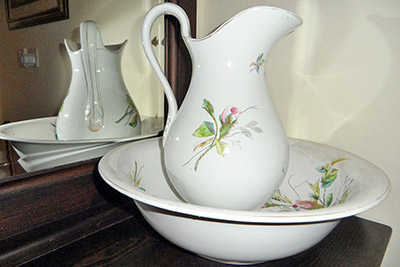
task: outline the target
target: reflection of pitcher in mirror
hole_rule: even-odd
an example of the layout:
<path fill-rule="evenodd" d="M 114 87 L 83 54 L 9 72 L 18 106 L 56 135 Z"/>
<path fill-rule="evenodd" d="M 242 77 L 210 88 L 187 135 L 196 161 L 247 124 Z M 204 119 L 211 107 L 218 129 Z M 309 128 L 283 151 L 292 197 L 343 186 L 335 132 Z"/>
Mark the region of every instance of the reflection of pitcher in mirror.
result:
<path fill-rule="evenodd" d="M 59 112 L 56 125 L 57 139 L 65 140 L 93 139 L 127 137 L 141 134 L 141 122 L 139 114 L 135 105 L 128 92 L 124 83 L 121 71 L 121 57 L 126 41 L 120 44 L 105 46 L 103 44 L 99 29 L 96 23 L 92 21 L 83 21 L 80 26 L 80 31 L 81 45 L 72 41 L 65 39 L 65 44 L 71 61 L 72 69 L 72 77 L 69 89 L 67 95 Z"/>

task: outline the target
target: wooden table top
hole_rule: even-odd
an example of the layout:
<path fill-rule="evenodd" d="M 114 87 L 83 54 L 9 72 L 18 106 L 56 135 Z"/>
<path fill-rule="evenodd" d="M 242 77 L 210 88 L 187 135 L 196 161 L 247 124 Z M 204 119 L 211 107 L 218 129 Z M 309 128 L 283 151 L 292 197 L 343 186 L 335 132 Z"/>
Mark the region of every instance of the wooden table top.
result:
<path fill-rule="evenodd" d="M 228 266 L 226 265 L 208 260 L 175 246 L 155 232 L 136 210 L 134 216 L 121 222 L 38 258 L 28 263 L 29 266 L 153 266 Z M 255 265 L 254 266 L 365 266 L 371 267 L 380 266 L 391 235 L 392 229 L 388 226 L 357 217 L 351 217 L 342 220 L 336 228 L 323 240 L 318 244 L 304 252 L 288 258 Z"/>

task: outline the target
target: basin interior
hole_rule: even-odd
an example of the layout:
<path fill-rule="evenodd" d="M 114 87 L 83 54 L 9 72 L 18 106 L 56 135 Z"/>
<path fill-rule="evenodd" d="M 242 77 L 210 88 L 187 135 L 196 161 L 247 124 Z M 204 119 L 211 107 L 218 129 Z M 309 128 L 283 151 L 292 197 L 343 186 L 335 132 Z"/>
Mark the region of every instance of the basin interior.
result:
<path fill-rule="evenodd" d="M 299 212 L 338 206 L 352 199 L 360 190 L 361 185 L 356 178 L 361 175 L 364 163 L 352 158 L 351 154 L 338 152 L 332 153 L 332 148 L 321 149 L 316 151 L 313 143 L 292 141 L 291 146 L 290 163 L 287 173 L 283 182 L 273 198 L 260 207 L 260 212 Z M 122 187 L 162 199 L 178 202 L 185 202 L 174 189 L 168 177 L 163 164 L 163 153 L 154 154 L 154 149 L 142 149 L 139 157 L 134 153 L 130 156 L 113 158 L 112 154 L 109 160 L 114 162 L 116 178 Z M 161 144 L 153 144 L 159 146 L 158 151 L 162 151 Z M 148 167 L 149 158 L 153 163 Z"/>

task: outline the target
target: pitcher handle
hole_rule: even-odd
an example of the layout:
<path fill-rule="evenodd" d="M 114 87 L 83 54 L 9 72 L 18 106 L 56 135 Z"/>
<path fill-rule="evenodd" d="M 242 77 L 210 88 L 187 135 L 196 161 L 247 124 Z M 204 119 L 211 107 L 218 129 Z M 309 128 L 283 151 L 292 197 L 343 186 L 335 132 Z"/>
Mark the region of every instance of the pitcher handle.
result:
<path fill-rule="evenodd" d="M 104 127 L 104 110 L 101 96 L 99 80 L 97 69 L 98 69 L 98 58 L 97 54 L 99 34 L 99 30 L 96 23 L 93 21 L 83 21 L 80 25 L 80 32 L 82 56 L 82 61 L 84 69 L 84 72 L 88 95 L 86 108 L 85 111 L 85 118 L 88 124 L 88 129 L 93 132 L 96 132 L 100 130 Z"/>
<path fill-rule="evenodd" d="M 176 99 L 169 83 L 153 51 L 151 41 L 151 29 L 153 24 L 158 17 L 166 14 L 175 16 L 179 21 L 181 25 L 181 35 L 187 38 L 191 38 L 190 29 L 190 23 L 186 13 L 182 8 L 175 4 L 169 3 L 164 3 L 155 6 L 149 10 L 144 19 L 142 30 L 142 43 L 145 53 L 159 80 L 164 89 L 168 104 L 168 114 L 163 136 L 163 146 L 165 145 L 165 141 L 169 130 L 169 127 L 174 119 L 177 113 L 178 109 Z"/>

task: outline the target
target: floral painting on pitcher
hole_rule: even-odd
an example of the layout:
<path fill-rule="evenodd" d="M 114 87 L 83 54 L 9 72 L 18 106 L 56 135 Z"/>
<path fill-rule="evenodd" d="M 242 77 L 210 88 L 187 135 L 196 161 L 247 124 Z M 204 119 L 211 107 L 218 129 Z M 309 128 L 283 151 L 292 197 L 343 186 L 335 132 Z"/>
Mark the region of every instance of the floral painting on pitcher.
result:
<path fill-rule="evenodd" d="M 255 70 L 258 74 L 259 72 L 261 67 L 264 65 L 265 61 L 263 58 L 264 53 L 261 53 L 257 58 L 255 62 L 252 62 L 249 66 L 250 68 L 251 66 L 251 68 L 249 72 L 251 72 Z"/>
<path fill-rule="evenodd" d="M 195 154 L 191 159 L 184 164 L 185 166 L 195 159 L 195 171 L 197 171 L 200 161 L 206 154 L 214 148 L 219 155 L 224 156 L 230 145 L 237 145 L 240 147 L 240 141 L 233 138 L 232 137 L 239 135 L 243 135 L 250 139 L 253 139 L 253 133 L 263 133 L 262 129 L 257 126 L 257 122 L 253 120 L 244 125 L 239 125 L 239 117 L 244 113 L 250 110 L 257 109 L 255 105 L 242 110 L 235 106 L 227 106 L 219 116 L 218 121 L 214 113 L 214 108 L 210 101 L 204 98 L 202 107 L 207 113 L 211 117 L 212 121 L 205 121 L 194 131 L 193 136 L 202 139 L 200 143 L 196 144 L 193 150 Z"/>
<path fill-rule="evenodd" d="M 126 118 L 127 118 L 125 125 L 128 125 L 132 127 L 136 127 L 138 125 L 138 121 L 140 121 L 139 113 L 138 112 L 132 100 L 128 94 L 126 97 L 127 105 L 127 107 L 124 114 L 123 114 L 121 118 L 120 118 L 114 123 L 119 123 Z"/>

